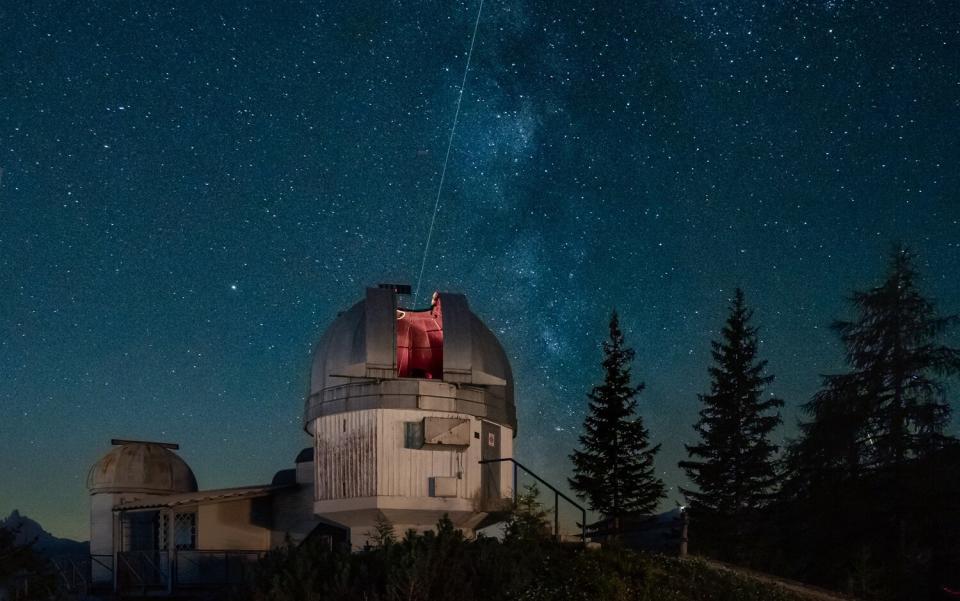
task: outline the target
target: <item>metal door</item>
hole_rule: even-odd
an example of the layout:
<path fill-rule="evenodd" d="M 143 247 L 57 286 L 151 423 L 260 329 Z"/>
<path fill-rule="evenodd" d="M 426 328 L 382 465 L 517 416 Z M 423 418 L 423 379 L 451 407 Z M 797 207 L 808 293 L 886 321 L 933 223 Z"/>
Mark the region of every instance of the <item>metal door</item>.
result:
<path fill-rule="evenodd" d="M 484 500 L 496 500 L 501 498 L 501 463 L 490 463 L 481 465 L 481 493 Z M 481 421 L 481 460 L 501 459 L 500 426 L 486 421 Z"/>

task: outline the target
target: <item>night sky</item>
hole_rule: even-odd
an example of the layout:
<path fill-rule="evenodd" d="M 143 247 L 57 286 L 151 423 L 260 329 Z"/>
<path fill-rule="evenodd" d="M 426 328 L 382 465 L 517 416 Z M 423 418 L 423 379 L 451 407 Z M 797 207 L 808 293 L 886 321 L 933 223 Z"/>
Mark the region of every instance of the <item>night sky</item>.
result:
<path fill-rule="evenodd" d="M 311 442 L 300 428 L 312 347 L 329 321 L 380 281 L 416 282 L 478 3 L 473 2 L 244 3 L 53 3 L 1 0 L 0 22 L 0 517 L 16 507 L 59 535 L 87 538 L 86 472 L 116 437 L 178 442 L 204 488 L 263 483 Z M 798 408 L 818 388 L 818 374 L 842 367 L 842 352 L 827 325 L 848 312 L 844 297 L 879 280 L 890 243 L 901 240 L 918 251 L 925 289 L 947 312 L 960 309 L 960 4 L 944 1 L 709 2 L 698 0 L 607 2 L 485 0 L 422 289 L 460 291 L 505 344 L 517 378 L 518 459 L 562 483 L 586 405 L 585 392 L 600 378 L 600 349 L 610 309 L 616 306 L 637 356 L 634 374 L 648 385 L 639 405 L 655 440 L 664 443 L 657 462 L 676 502 L 682 442 L 692 442 L 698 392 L 706 392 L 709 350 L 734 287 L 741 285 L 755 311 L 776 394 L 786 400 L 784 437 L 793 432 Z"/>

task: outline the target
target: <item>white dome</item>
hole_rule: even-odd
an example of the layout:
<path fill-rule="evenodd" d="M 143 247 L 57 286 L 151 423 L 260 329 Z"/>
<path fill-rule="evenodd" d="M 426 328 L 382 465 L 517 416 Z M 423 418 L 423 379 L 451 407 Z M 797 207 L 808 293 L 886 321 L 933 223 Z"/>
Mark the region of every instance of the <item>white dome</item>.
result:
<path fill-rule="evenodd" d="M 508 426 L 517 431 L 511 367 L 506 354 L 496 337 L 470 309 L 463 294 L 436 293 L 431 308 L 420 310 L 398 308 L 393 290 L 384 288 L 368 288 L 365 298 L 337 317 L 326 330 L 314 351 L 310 392 L 305 405 L 305 428 L 320 415 L 379 407 L 425 409 L 418 397 L 427 394 L 450 398 L 458 411 Z"/>
<path fill-rule="evenodd" d="M 138 442 L 126 442 L 113 449 L 93 465 L 88 474 L 87 487 L 91 493 L 119 492 L 153 494 L 167 494 L 197 491 L 197 482 L 191 469 L 178 455 L 158 443 Z"/>

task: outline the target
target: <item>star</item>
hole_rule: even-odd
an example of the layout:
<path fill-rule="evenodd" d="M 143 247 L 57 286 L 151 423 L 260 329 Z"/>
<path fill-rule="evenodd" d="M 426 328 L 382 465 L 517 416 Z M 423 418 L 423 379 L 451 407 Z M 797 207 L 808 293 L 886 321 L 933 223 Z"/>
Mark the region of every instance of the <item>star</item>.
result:
<path fill-rule="evenodd" d="M 81 477 L 114 437 L 132 434 L 179 442 L 207 488 L 235 486 L 286 467 L 309 441 L 299 425 L 304 382 L 310 377 L 309 352 L 334 318 L 380 282 L 416 284 L 435 201 L 439 202 L 420 289 L 459 292 L 501 341 L 513 365 L 518 413 L 517 458 L 552 482 L 565 483 L 591 386 L 602 377 L 601 346 L 610 309 L 616 308 L 636 356 L 632 374 L 647 385 L 639 401 L 652 440 L 664 443 L 656 462 L 671 488 L 682 484 L 678 464 L 709 383 L 710 340 L 716 336 L 729 291 L 740 285 L 753 302 L 776 397 L 785 399 L 783 436 L 791 437 L 799 408 L 843 358 L 829 324 L 847 311 L 846 296 L 876 281 L 888 243 L 903 240 L 920 256 L 926 290 L 946 313 L 960 312 L 960 202 L 959 143 L 957 32 L 942 17 L 958 15 L 953 0 L 795 3 L 667 3 L 651 13 L 643 3 L 597 3 L 593 9 L 551 2 L 485 3 L 452 143 L 449 139 L 478 4 L 445 4 L 434 10 L 387 2 L 359 17 L 350 3 L 325 3 L 321 13 L 298 3 L 243 3 L 239 10 L 162 9 L 139 0 L 126 7 L 90 0 L 81 14 L 39 1 L 5 14 L 0 31 L 16 33 L 0 55 L 0 332 L 0 446 L 14 473 L 0 480 L 0 500 L 35 516 L 54 534 L 86 539 L 88 504 Z M 227 447 L 208 442 L 212 419 L 231 437 Z M 450 153 L 441 196 L 437 191 L 448 141 Z M 183 358 L 184 347 L 203 353 L 201 362 Z M 66 452 L 56 432 L 72 431 Z"/>

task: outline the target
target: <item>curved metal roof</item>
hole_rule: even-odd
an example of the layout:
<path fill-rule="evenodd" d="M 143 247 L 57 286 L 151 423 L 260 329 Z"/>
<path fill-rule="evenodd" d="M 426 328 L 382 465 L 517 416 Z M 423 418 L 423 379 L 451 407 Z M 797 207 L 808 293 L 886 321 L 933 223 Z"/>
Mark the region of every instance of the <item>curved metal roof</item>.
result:
<path fill-rule="evenodd" d="M 426 311 L 435 311 L 442 325 L 442 377 L 410 378 L 398 377 L 397 322 L 408 309 L 398 309 L 393 290 L 368 287 L 366 297 L 338 316 L 325 331 L 314 351 L 310 393 L 305 404 L 304 422 L 307 429 L 317 416 L 376 407 L 393 407 L 448 410 L 467 413 L 517 429 L 513 377 L 507 355 L 496 337 L 469 308 L 465 295 L 442 292 L 435 295 L 435 306 Z M 451 399 L 449 403 L 427 407 L 417 399 L 424 395 Z"/>
<path fill-rule="evenodd" d="M 197 488 L 196 478 L 188 465 L 175 453 L 159 444 L 142 442 L 127 442 L 114 448 L 94 464 L 88 473 L 87 486 L 91 493 L 117 492 L 155 494 L 165 494 L 195 492 Z"/>

